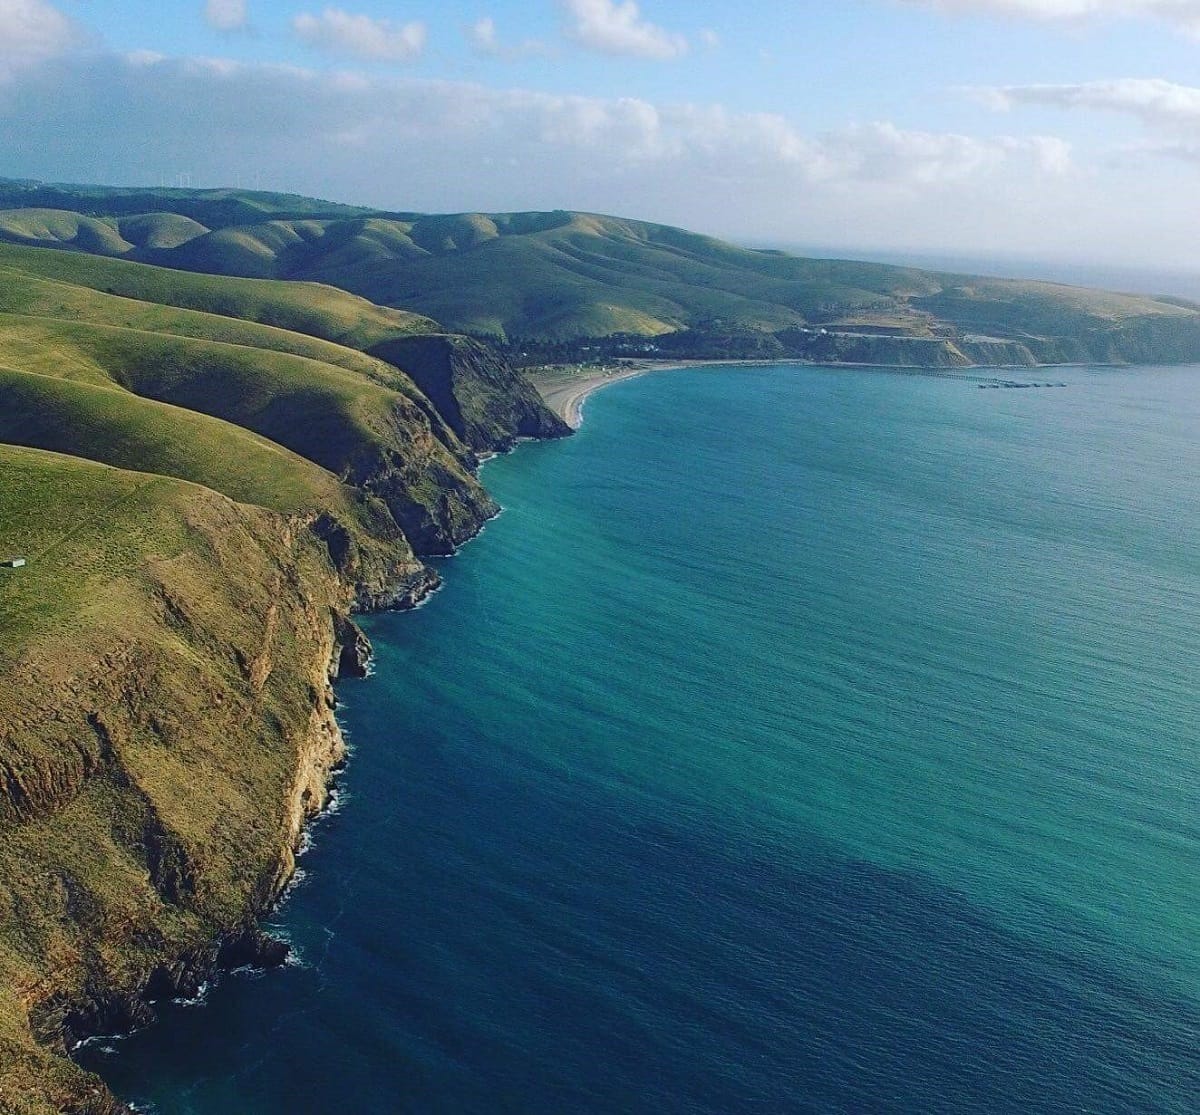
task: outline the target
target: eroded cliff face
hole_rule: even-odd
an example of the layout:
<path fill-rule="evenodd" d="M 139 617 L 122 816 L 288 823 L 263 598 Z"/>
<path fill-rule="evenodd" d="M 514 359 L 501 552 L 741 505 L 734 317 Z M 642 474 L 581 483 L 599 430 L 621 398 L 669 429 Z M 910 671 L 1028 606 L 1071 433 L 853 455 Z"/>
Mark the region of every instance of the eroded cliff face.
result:
<path fill-rule="evenodd" d="M 123 1030 L 153 1020 L 152 999 L 192 994 L 219 969 L 248 962 L 278 963 L 286 950 L 263 937 L 256 925 L 291 876 L 303 823 L 325 805 L 331 773 L 345 754 L 330 684 L 331 666 L 363 662 L 368 649 L 346 614 L 355 587 L 338 575 L 311 524 L 234 504 L 204 489 L 185 486 L 157 515 L 178 518 L 183 548 L 157 537 L 139 550 L 128 534 L 104 561 L 117 557 L 127 572 L 107 578 L 105 599 L 90 602 L 4 660 L 6 684 L 0 697 L 0 1031 L 0 1110 L 110 1113 L 120 1109 L 98 1081 L 79 1070 L 64 1055 L 90 1034 Z"/>
<path fill-rule="evenodd" d="M 462 336 L 432 334 L 411 336 L 388 341 L 372 349 L 372 354 L 404 370 L 428 397 L 456 436 L 475 453 L 505 451 L 520 438 L 548 438 L 568 436 L 570 428 L 544 406 L 533 386 L 493 350 L 476 341 Z"/>
<path fill-rule="evenodd" d="M 72 1047 L 91 1034 L 124 1030 L 153 1020 L 153 999 L 192 994 L 218 970 L 231 964 L 280 962 L 284 951 L 256 928 L 291 876 L 303 823 L 324 805 L 331 773 L 345 753 L 333 711 L 332 676 L 366 671 L 370 645 L 348 617 L 353 610 L 414 607 L 439 581 L 422 557 L 452 553 L 498 510 L 474 474 L 481 453 L 506 449 L 519 437 L 567 433 L 513 370 L 473 342 L 438 336 L 404 354 L 423 372 L 429 395 L 381 363 L 380 382 L 392 381 L 386 407 L 372 388 L 327 427 L 274 429 L 341 479 L 337 506 L 285 513 L 234 502 L 206 486 L 1 444 L 0 537 L 35 559 L 0 586 L 0 966 L 0 1111 L 117 1111 L 104 1086 L 68 1060 Z"/>
<path fill-rule="evenodd" d="M 566 437 L 571 430 L 545 406 L 533 386 L 494 351 L 469 338 L 439 334 L 404 337 L 379 345 L 371 354 L 403 372 L 420 390 L 429 412 L 423 413 L 416 399 L 396 406 L 387 430 L 381 430 L 378 442 L 363 447 L 342 471 L 342 478 L 382 503 L 421 557 L 451 554 L 499 510 L 473 474 L 481 455 L 509 450 L 520 438 Z"/>
<path fill-rule="evenodd" d="M 445 453 L 422 458 L 372 449 L 358 457 L 345 477 L 350 483 L 384 503 L 417 554 L 425 557 L 449 555 L 478 532 L 483 524 L 497 513 L 499 508 L 468 470 Z"/>

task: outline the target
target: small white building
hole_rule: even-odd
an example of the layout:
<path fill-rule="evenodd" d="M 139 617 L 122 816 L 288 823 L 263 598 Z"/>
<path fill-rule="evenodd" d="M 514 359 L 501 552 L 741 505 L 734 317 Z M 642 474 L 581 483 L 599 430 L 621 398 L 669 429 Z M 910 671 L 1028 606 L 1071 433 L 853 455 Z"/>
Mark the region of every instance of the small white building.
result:
<path fill-rule="evenodd" d="M 26 566 L 27 563 L 25 558 L 15 557 L 4 561 L 0 562 L 0 566 L 11 568 L 20 568 Z"/>

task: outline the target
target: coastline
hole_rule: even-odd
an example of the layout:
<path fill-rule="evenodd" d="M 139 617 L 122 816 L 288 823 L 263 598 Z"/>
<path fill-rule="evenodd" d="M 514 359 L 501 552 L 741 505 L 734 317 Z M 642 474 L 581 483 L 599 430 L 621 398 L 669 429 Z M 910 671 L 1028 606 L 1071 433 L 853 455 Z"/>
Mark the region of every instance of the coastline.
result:
<path fill-rule="evenodd" d="M 526 370 L 525 375 L 537 390 L 544 404 L 575 431 L 582 426 L 584 404 L 591 395 L 605 387 L 656 372 L 715 367 L 766 367 L 788 364 L 853 369 L 873 369 L 878 371 L 972 379 L 978 377 L 967 373 L 998 373 L 1006 370 L 1027 373 L 1039 370 L 1069 367 L 1119 367 L 1124 365 L 1095 362 L 1086 363 L 1041 363 L 1034 365 L 1004 365 L 976 364 L 944 368 L 918 365 L 845 362 L 817 362 L 796 358 L 769 359 L 696 359 L 672 361 L 643 361 L 610 369 L 595 369 L 584 372 L 556 369 Z"/>
<path fill-rule="evenodd" d="M 211 925 L 206 933 L 165 946 L 155 967 L 130 983 L 100 981 L 78 992 L 62 991 L 34 1013 L 46 1047 L 73 1063 L 75 1052 L 92 1041 L 125 1037 L 159 1021 L 155 1005 L 161 999 L 203 1002 L 207 992 L 231 972 L 245 968 L 266 971 L 287 964 L 292 951 L 288 942 L 271 934 L 262 924 L 283 902 L 298 873 L 297 859 L 305 849 L 311 826 L 331 809 L 348 754 L 332 683 L 347 677 L 367 677 L 373 651 L 365 635 L 348 616 L 338 614 L 313 648 L 311 681 L 316 698 L 308 711 L 307 723 L 297 743 L 294 772 L 282 802 L 281 837 L 270 875 L 248 894 L 240 915 Z M 95 1115 L 131 1115 L 139 1109 L 111 1095 L 103 1084 L 94 1080 L 84 1100 L 72 1096 L 64 1109 Z"/>
<path fill-rule="evenodd" d="M 603 405 L 598 416 L 594 415 L 590 416 L 594 421 L 597 427 L 598 428 L 593 431 L 590 426 L 588 430 L 595 434 L 599 433 L 600 431 L 599 427 L 606 425 L 607 421 L 605 414 L 607 413 Z M 714 383 L 719 382 L 711 377 L 707 377 L 699 376 L 697 377 L 693 377 L 693 380 L 688 380 L 689 383 L 693 381 L 698 382 L 706 380 L 710 383 Z M 946 390 L 958 394 L 962 393 L 953 385 L 946 385 Z M 664 381 L 663 385 L 664 389 L 672 386 L 672 382 Z M 754 384 L 752 382 L 748 382 L 746 386 L 753 392 L 754 388 Z M 827 379 L 829 377 L 825 377 L 828 384 L 832 387 L 835 385 L 835 381 Z M 552 454 L 546 454 L 547 457 L 552 459 L 559 455 L 551 453 Z M 675 386 L 686 386 L 683 381 L 678 381 Z M 645 389 L 649 391 L 653 388 L 653 385 L 648 385 Z M 625 410 L 625 404 L 621 402 L 620 409 Z M 635 839 L 642 839 L 641 833 L 638 833 Z M 840 883 L 844 877 L 837 877 Z M 919 387 L 919 384 L 914 383 L 913 386 L 915 387 Z M 591 440 L 594 441 L 599 440 L 593 437 Z M 345 939 L 343 939 L 343 946 L 345 942 Z M 787 940 L 790 938 L 785 938 L 783 939 Z M 639 395 L 638 398 L 642 398 Z M 456 1001 L 454 1000 L 448 1000 L 451 1001 Z M 621 400 L 616 400 L 619 402 Z M 732 938 L 735 940 L 737 938 Z M 863 377 L 864 379 L 867 377 Z"/>
<path fill-rule="evenodd" d="M 584 403 L 592 394 L 608 386 L 656 372 L 718 366 L 768 366 L 781 363 L 777 360 L 709 360 L 696 359 L 662 362 L 647 361 L 628 366 L 590 371 L 586 373 L 559 371 L 526 372 L 527 377 L 537 390 L 546 406 L 575 431 L 582 425 Z"/>
<path fill-rule="evenodd" d="M 135 1108 L 112 1094 L 102 1079 L 76 1061 L 73 1054 L 93 1041 L 127 1035 L 158 1022 L 157 1001 L 198 1000 L 228 972 L 244 968 L 267 970 L 288 962 L 290 943 L 273 935 L 263 922 L 278 908 L 297 878 L 297 859 L 308 846 L 310 825 L 329 810 L 349 753 L 339 718 L 334 682 L 372 674 L 373 648 L 353 616 L 389 611 L 404 612 L 417 609 L 441 586 L 441 580 L 428 564 L 409 576 L 380 582 L 373 569 L 344 570 L 331 560 L 317 520 L 296 516 L 280 523 L 285 553 L 312 551 L 317 568 L 294 573 L 292 596 L 270 601 L 263 615 L 264 643 L 246 668 L 255 696 L 277 674 L 285 677 L 290 666 L 303 678 L 304 700 L 295 705 L 294 732 L 279 753 L 282 794 L 262 803 L 277 833 L 260 870 L 229 907 L 211 911 L 190 900 L 192 880 L 201 878 L 198 867 L 165 826 L 151 834 L 181 862 L 181 893 L 166 898 L 196 921 L 174 937 L 162 932 L 160 943 L 143 951 L 123 972 L 95 968 L 73 981 L 49 979 L 34 986 L 26 1012 L 34 1041 L 28 1057 L 16 1067 L 22 1074 L 14 1085 L 0 1062 L 0 1112 L 6 1112 L 9 1094 L 32 1093 L 33 1082 L 45 1079 L 60 1087 L 47 1107 L 32 1105 L 29 1112 L 55 1109 L 89 1115 L 131 1115 Z M 273 633 L 287 629 L 294 657 L 285 660 Z M 479 535 L 498 508 L 474 524 L 459 546 Z M 146 853 L 151 863 L 159 862 L 153 849 Z M 295 614 L 280 611 L 284 603 L 292 605 Z M 109 668 L 109 681 L 122 674 Z"/>
<path fill-rule="evenodd" d="M 129 1115 L 134 1109 L 114 1095 L 94 1066 L 72 1055 L 97 1039 L 129 1034 L 157 1022 L 159 1001 L 197 1000 L 230 969 L 274 969 L 287 961 L 290 947 L 264 923 L 293 886 L 313 821 L 327 811 L 347 754 L 333 681 L 372 673 L 372 647 L 353 615 L 417 609 L 442 583 L 428 558 L 452 555 L 501 510 L 465 472 L 437 474 L 434 457 L 428 467 L 450 504 L 433 506 L 425 519 L 414 511 L 413 548 L 398 531 L 361 544 L 323 504 L 288 513 L 233 502 L 217 491 L 190 484 L 178 498 L 192 537 L 220 539 L 191 560 L 163 561 L 154 549 L 144 573 L 140 549 L 125 546 L 118 566 L 133 596 L 151 579 L 142 624 L 92 643 L 68 642 L 74 655 L 61 664 L 53 642 L 23 665 L 12 690 L 25 692 L 27 711 L 10 722 L 5 702 L 3 742 L 43 739 L 40 711 L 52 708 L 72 743 L 45 759 L 40 749 L 0 795 L 0 828 L 14 879 L 28 879 L 39 855 L 21 855 L 18 843 L 39 826 L 59 826 L 65 834 L 44 853 L 49 872 L 59 872 L 58 845 L 71 849 L 77 828 L 90 838 L 93 799 L 122 823 L 99 818 L 98 867 L 78 888 L 93 887 L 99 896 L 77 919 L 72 911 L 75 860 L 66 860 L 67 899 L 54 888 L 44 902 L 67 961 L 51 965 L 0 954 L 5 984 L 0 1013 L 0 1113 L 17 1097 L 28 1098 L 28 1112 Z M 501 399 L 486 396 L 465 413 L 465 435 L 481 457 L 506 452 L 520 442 L 569 432 L 512 373 L 487 367 L 477 373 L 490 387 L 503 371 Z M 423 478 L 387 468 L 361 478 L 400 500 Z M 189 765 L 186 793 L 144 758 Z M 170 654 L 181 642 L 195 652 L 182 664 Z M 102 918 L 109 903 L 122 917 Z M 452 395 L 446 411 L 462 416 Z"/>
<path fill-rule="evenodd" d="M 162 982 L 169 981 L 171 991 L 189 996 L 224 970 L 247 965 L 274 967 L 286 958 L 286 946 L 268 937 L 258 924 L 284 894 L 295 873 L 295 857 L 308 824 L 322 812 L 346 749 L 327 682 L 335 676 L 362 676 L 368 671 L 371 651 L 368 640 L 345 615 L 328 632 L 321 626 L 313 668 L 311 692 L 320 696 L 311 709 L 299 750 L 299 761 L 285 798 L 282 847 L 268 886 L 253 897 L 247 916 L 217 935 L 209 945 L 190 948 L 184 955 L 164 957 Z M 546 405 L 576 430 L 582 422 L 584 404 L 591 394 L 609 385 L 658 371 L 719 367 L 769 367 L 785 363 L 778 360 L 713 360 L 650 361 L 602 372 L 549 374 L 534 381 Z M 82 1006 L 62 1029 L 64 1038 L 79 1038 L 124 1029 L 133 1029 L 153 1019 L 148 986 L 91 995 L 81 1003 L 60 1004 L 65 1008 Z M 390 593 L 381 594 L 389 603 L 361 607 L 360 611 L 405 610 L 419 605 L 437 587 L 435 582 L 426 582 L 403 602 Z M 366 594 L 361 584 L 342 583 L 339 604 L 349 608 L 348 594 L 361 602 Z M 932 371 L 879 366 L 888 371 Z M 315 610 L 319 600 L 311 599 L 307 610 Z M 117 1104 L 111 1112 L 130 1110 Z"/>

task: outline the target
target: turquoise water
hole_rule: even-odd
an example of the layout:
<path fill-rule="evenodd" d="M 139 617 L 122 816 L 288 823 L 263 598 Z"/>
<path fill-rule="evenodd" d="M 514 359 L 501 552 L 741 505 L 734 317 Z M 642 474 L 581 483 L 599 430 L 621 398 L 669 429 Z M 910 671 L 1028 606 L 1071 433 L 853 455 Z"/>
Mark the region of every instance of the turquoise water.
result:
<path fill-rule="evenodd" d="M 320 823 L 302 882 L 278 916 L 303 963 L 280 972 L 228 979 L 201 1008 L 169 1008 L 163 1025 L 86 1057 L 125 1096 L 163 1113 L 404 1112 L 1196 1112 L 1200 1095 L 1200 371 L 1056 371 L 1066 388 L 980 391 L 971 379 L 786 367 L 669 373 L 628 382 L 589 399 L 585 428 L 569 442 L 526 446 L 484 470 L 506 513 L 445 569 L 446 587 L 418 614 L 371 619 L 378 676 L 340 687 L 353 752 L 340 813 Z"/>

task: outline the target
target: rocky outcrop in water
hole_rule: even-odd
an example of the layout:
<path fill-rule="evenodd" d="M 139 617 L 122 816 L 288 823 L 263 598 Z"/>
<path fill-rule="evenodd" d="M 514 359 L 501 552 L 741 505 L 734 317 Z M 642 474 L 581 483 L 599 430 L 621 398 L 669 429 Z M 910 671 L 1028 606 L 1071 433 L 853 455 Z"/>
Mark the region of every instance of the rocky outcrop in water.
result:
<path fill-rule="evenodd" d="M 372 656 L 372 648 L 369 640 L 361 628 L 348 617 L 339 613 L 334 614 L 334 626 L 336 642 L 334 656 L 336 667 L 335 677 L 366 677 Z"/>

